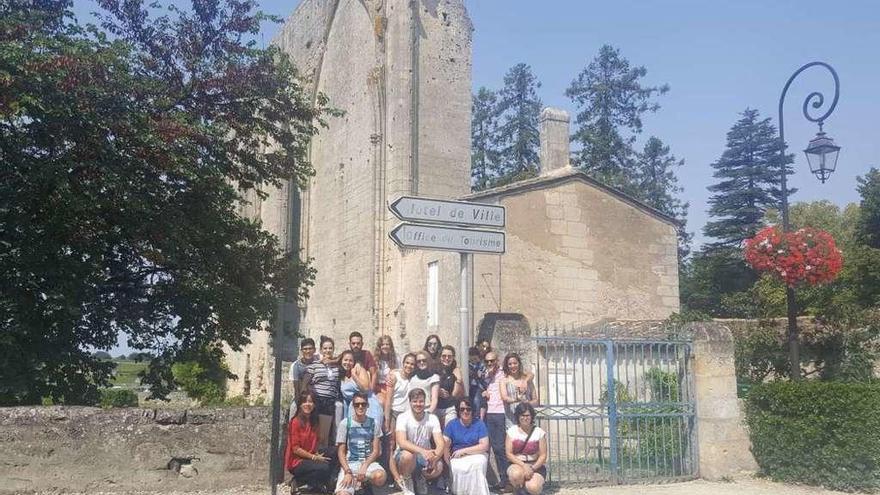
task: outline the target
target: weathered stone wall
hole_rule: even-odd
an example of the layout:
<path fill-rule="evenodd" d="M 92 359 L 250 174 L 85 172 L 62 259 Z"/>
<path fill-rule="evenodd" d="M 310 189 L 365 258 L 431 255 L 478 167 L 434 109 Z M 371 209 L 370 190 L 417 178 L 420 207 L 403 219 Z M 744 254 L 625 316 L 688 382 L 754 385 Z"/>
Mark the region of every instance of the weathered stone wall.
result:
<path fill-rule="evenodd" d="M 555 185 L 474 200 L 498 202 L 507 208 L 507 253 L 502 256 L 475 255 L 475 315 L 496 312 L 520 312 L 532 323 L 587 323 L 606 318 L 635 320 L 663 319 L 679 309 L 676 231 L 674 226 L 606 192 L 579 180 L 570 180 Z"/>
<path fill-rule="evenodd" d="M 344 116 L 331 118 L 311 144 L 310 155 L 316 174 L 302 193 L 300 237 L 303 257 L 310 258 L 317 274 L 303 313 L 302 332 L 308 336 L 331 335 L 341 349 L 349 332 L 356 330 L 363 333 L 370 348 L 380 334 L 391 334 L 400 348 L 419 347 L 428 333 L 440 333 L 446 342 L 456 335 L 458 256 L 446 253 L 404 252 L 393 244 L 387 234 L 398 222 L 386 209 L 389 203 L 404 193 L 452 199 L 470 191 L 471 24 L 461 0 L 303 0 L 273 42 L 290 55 L 313 91 L 326 94 L 332 107 L 345 111 Z M 271 396 L 272 345 L 266 333 L 254 332 L 253 345 L 229 356 L 228 362 L 239 380 L 230 384 L 231 394 Z M 291 207 L 286 201 L 288 190 L 284 187 L 262 202 L 255 201 L 245 213 L 262 219 L 267 229 L 283 238 L 288 235 Z M 440 313 L 444 320 L 432 328 L 426 328 L 426 275 L 428 262 L 440 262 Z"/>
<path fill-rule="evenodd" d="M 691 326 L 694 344 L 694 383 L 696 406 L 697 441 L 699 456 L 699 473 L 702 478 L 713 480 L 731 476 L 743 471 L 753 472 L 758 469 L 750 450 L 750 442 L 744 419 L 741 404 L 736 395 L 736 380 L 734 362 L 734 344 L 730 329 L 719 323 L 699 323 Z"/>
<path fill-rule="evenodd" d="M 268 474 L 268 454 L 270 419 L 267 408 L 211 408 L 187 410 L 121 409 L 105 410 L 87 407 L 16 407 L 0 409 L 0 494 L 14 494 L 34 492 L 193 491 L 265 484 Z"/>

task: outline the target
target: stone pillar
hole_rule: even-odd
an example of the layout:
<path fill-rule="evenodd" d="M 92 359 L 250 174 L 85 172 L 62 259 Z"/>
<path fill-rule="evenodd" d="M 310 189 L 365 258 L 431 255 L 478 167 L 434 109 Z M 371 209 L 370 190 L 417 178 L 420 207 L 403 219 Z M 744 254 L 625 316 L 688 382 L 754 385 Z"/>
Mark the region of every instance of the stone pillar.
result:
<path fill-rule="evenodd" d="M 736 382 L 734 362 L 734 347 L 732 335 L 728 328 L 719 323 L 703 322 L 692 325 L 694 340 L 694 386 L 695 392 L 697 440 L 700 476 L 705 479 L 715 480 L 745 471 L 753 472 L 758 469 L 750 451 L 750 443 L 739 401 L 736 394 Z"/>
<path fill-rule="evenodd" d="M 569 166 L 570 145 L 569 140 L 569 126 L 570 118 L 568 112 L 557 108 L 547 107 L 542 110 L 539 120 L 540 126 L 539 132 L 540 136 L 540 174 L 545 175 L 555 170 Z"/>

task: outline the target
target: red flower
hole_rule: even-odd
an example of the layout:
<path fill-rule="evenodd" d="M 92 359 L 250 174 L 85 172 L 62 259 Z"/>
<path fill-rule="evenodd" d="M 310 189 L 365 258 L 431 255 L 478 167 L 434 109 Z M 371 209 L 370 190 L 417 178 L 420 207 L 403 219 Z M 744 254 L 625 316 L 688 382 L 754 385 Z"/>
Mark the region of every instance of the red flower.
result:
<path fill-rule="evenodd" d="M 746 260 L 755 270 L 772 273 L 788 285 L 793 287 L 799 284 L 819 285 L 834 280 L 842 268 L 843 258 L 833 238 L 827 231 L 811 228 L 805 228 L 792 232 L 784 232 L 775 225 L 761 230 L 752 238 L 745 241 L 744 255 Z"/>

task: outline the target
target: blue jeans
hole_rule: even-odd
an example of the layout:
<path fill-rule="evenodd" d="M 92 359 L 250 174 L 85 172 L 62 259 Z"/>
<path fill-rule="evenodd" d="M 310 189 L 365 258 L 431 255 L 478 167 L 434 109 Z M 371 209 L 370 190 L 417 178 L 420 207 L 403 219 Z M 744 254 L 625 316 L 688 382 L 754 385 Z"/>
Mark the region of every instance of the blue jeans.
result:
<path fill-rule="evenodd" d="M 495 458 L 498 471 L 499 482 L 503 485 L 507 483 L 507 473 L 508 463 L 505 452 L 506 422 L 506 417 L 504 413 L 487 413 L 485 422 L 488 430 L 490 444 Z"/>

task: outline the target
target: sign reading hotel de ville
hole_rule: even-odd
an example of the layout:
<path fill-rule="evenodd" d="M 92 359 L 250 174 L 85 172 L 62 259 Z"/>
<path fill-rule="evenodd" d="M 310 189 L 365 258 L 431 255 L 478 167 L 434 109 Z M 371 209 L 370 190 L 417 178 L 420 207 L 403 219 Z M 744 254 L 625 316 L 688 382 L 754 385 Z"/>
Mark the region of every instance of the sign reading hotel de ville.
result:
<path fill-rule="evenodd" d="M 389 207 L 392 212 L 403 221 L 448 224 L 453 224 L 476 227 L 504 228 L 506 219 L 504 206 L 485 204 L 407 196 L 402 196 L 393 202 Z"/>
<path fill-rule="evenodd" d="M 503 232 L 430 225 L 413 224 L 404 222 L 393 229 L 389 234 L 392 240 L 402 248 L 446 250 L 467 253 L 501 254 L 505 253 L 505 236 Z"/>

